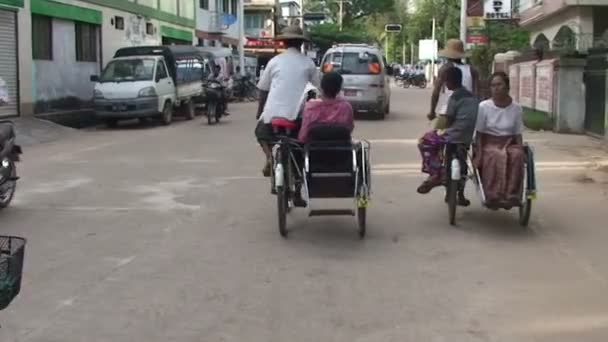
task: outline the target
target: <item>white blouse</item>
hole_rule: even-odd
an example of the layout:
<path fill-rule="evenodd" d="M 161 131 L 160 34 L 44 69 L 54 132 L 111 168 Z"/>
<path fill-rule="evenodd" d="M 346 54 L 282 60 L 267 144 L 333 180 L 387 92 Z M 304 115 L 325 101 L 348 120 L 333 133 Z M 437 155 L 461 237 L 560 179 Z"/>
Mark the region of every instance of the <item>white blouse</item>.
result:
<path fill-rule="evenodd" d="M 518 135 L 522 133 L 523 129 L 523 109 L 519 104 L 512 102 L 509 106 L 502 108 L 495 105 L 491 98 L 480 103 L 477 119 L 476 130 L 480 132 L 492 135 L 499 136 Z"/>

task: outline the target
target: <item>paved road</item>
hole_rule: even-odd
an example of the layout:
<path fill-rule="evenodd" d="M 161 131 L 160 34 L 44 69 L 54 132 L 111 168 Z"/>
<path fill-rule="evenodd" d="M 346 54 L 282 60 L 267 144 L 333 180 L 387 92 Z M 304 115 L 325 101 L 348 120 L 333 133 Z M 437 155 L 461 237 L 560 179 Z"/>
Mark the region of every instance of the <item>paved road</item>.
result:
<path fill-rule="evenodd" d="M 254 105 L 233 105 L 231 119 L 215 128 L 197 122 L 180 122 L 169 127 L 128 126 L 118 130 L 95 130 L 56 142 L 28 148 L 20 170 L 23 177 L 14 206 L 0 214 L 0 234 L 17 234 L 29 238 L 23 294 L 0 317 L 0 342 L 217 341 L 337 341 L 606 341 L 608 337 L 608 281 L 606 203 L 608 186 L 590 175 L 584 162 L 607 160 L 597 141 L 582 137 L 536 133 L 527 135 L 538 149 L 541 191 L 530 231 L 520 230 L 514 213 L 485 211 L 477 204 L 459 213 L 460 226 L 450 229 L 440 191 L 421 197 L 414 190 L 421 179 L 415 140 L 426 127 L 427 90 L 396 90 L 391 115 L 386 121 L 357 121 L 356 135 L 372 140 L 375 171 L 375 195 L 369 218 L 369 237 L 363 242 L 357 238 L 354 218 L 306 218 L 304 213 L 295 213 L 289 222 L 292 232 L 288 241 L 280 238 L 276 229 L 275 204 L 265 180 L 259 177 L 262 158 L 252 138 Z"/>

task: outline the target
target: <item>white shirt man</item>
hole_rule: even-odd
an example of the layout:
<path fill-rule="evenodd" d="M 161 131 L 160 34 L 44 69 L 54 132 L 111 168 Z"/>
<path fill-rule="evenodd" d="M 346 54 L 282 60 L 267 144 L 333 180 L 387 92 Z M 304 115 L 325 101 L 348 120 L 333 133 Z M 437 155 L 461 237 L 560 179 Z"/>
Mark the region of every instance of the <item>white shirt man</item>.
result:
<path fill-rule="evenodd" d="M 320 80 L 318 72 L 314 63 L 310 58 L 304 55 L 297 48 L 288 48 L 287 51 L 277 56 L 270 60 L 261 76 L 258 87 L 262 92 L 268 92 L 268 96 L 264 107 L 259 119 L 266 124 L 270 123 L 273 118 L 278 117 L 284 118 L 292 121 L 296 120 L 299 112 L 300 102 L 303 93 L 308 83 L 312 83 L 317 89 L 320 85 Z"/>

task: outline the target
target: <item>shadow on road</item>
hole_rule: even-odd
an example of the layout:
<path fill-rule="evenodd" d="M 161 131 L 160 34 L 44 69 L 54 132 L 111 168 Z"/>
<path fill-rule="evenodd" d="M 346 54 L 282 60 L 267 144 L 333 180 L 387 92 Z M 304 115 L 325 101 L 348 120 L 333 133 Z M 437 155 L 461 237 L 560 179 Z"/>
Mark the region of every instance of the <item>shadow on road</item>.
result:
<path fill-rule="evenodd" d="M 517 207 L 509 211 L 493 211 L 483 208 L 475 207 L 463 211 L 461 217 L 457 219 L 457 224 L 456 229 L 466 232 L 476 233 L 487 237 L 516 240 L 529 239 L 536 239 L 538 235 L 534 228 L 535 223 L 532 221 L 529 227 L 520 227 Z"/>

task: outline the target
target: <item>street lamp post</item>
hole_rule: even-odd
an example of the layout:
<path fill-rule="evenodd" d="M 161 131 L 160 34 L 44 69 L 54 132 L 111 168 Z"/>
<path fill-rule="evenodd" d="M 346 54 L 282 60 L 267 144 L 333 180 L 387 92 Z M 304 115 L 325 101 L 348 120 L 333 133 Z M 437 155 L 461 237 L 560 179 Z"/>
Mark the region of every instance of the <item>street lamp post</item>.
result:
<path fill-rule="evenodd" d="M 466 24 L 467 16 L 467 9 L 468 1 L 466 0 L 461 0 L 460 17 L 460 40 L 464 43 L 462 44 L 466 44 L 467 28 L 467 22 Z"/>

